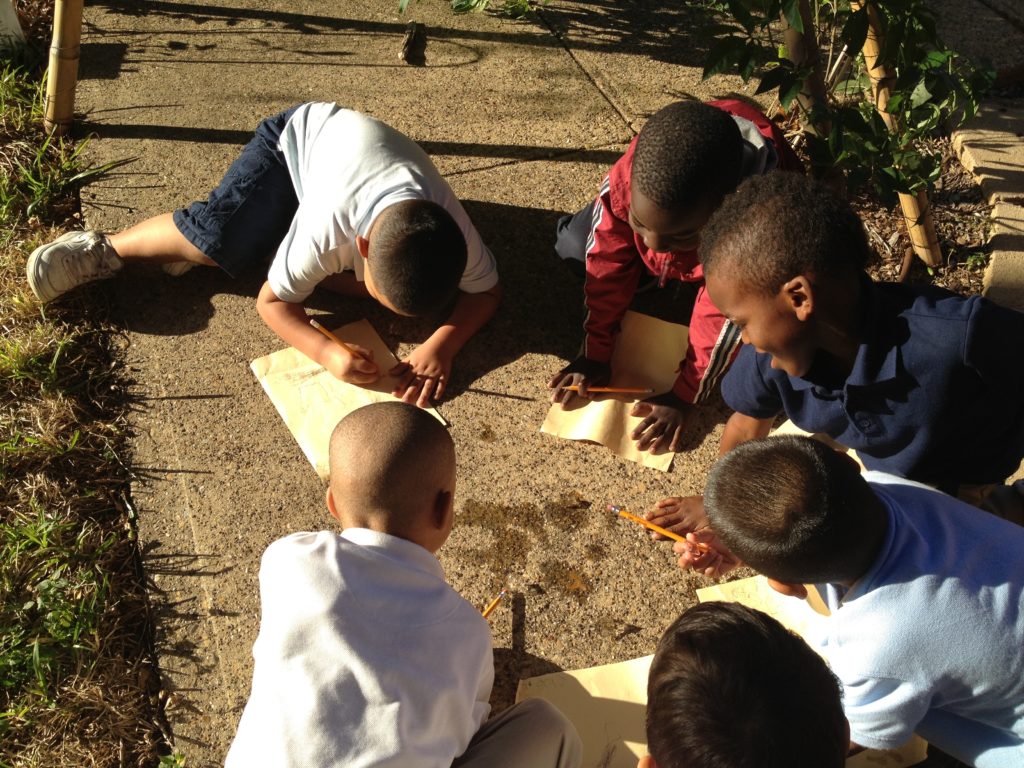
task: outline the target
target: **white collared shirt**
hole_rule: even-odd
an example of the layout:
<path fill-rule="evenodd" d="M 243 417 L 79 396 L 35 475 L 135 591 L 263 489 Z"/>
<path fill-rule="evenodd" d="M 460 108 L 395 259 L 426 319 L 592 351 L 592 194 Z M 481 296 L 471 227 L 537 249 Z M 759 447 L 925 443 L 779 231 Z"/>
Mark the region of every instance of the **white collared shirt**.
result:
<path fill-rule="evenodd" d="M 254 667 L 252 690 L 225 764 L 230 767 L 261 765 L 283 767 L 448 766 L 463 751 L 488 714 L 494 674 L 490 630 L 485 618 L 446 582 L 439 561 L 425 549 L 407 540 L 365 529 L 349 529 L 343 532 L 296 533 L 272 543 L 263 555 L 260 573 L 262 616 L 259 635 L 253 647 Z"/>

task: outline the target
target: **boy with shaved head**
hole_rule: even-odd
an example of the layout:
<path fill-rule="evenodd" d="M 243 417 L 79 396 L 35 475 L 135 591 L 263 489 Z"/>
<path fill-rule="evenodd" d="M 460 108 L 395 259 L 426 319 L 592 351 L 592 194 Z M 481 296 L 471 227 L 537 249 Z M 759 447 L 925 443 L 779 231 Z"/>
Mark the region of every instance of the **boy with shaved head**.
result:
<path fill-rule="evenodd" d="M 483 615 L 447 584 L 435 554 L 451 533 L 456 478 L 454 445 L 446 430 L 429 414 L 413 406 L 392 402 L 365 406 L 342 419 L 332 434 L 327 508 L 343 530 L 293 534 L 271 544 L 263 556 L 260 572 L 262 623 L 254 648 L 254 683 L 225 765 L 346 766 L 577 766 L 581 755 L 578 736 L 559 711 L 542 701 L 523 702 L 485 723 L 494 675 L 490 631 Z"/>

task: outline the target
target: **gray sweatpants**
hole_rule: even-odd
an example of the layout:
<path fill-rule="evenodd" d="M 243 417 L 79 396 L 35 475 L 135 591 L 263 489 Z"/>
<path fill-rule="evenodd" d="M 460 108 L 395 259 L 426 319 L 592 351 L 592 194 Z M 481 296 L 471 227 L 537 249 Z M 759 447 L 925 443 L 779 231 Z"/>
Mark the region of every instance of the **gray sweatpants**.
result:
<path fill-rule="evenodd" d="M 556 707 L 541 699 L 527 699 L 513 706 L 484 723 L 471 741 L 466 751 L 452 763 L 452 768 L 578 768 L 582 758 L 582 744 L 574 727 Z"/>

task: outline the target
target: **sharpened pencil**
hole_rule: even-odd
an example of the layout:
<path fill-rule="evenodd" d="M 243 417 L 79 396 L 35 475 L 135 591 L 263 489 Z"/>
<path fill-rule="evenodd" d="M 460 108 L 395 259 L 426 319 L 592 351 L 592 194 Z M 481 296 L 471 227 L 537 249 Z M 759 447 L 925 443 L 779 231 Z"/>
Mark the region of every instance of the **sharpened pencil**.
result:
<path fill-rule="evenodd" d="M 322 325 L 315 319 L 311 318 L 309 322 L 311 326 L 344 349 L 355 358 L 366 360 L 364 356 L 329 330 Z"/>
<path fill-rule="evenodd" d="M 680 535 L 633 514 L 615 505 L 608 505 L 608 509 L 622 517 L 676 541 L 688 543 L 707 553 L 710 549 L 709 545 L 699 542 L 693 542 Z"/>
<path fill-rule="evenodd" d="M 593 387 L 588 387 L 587 391 L 593 393 L 608 393 L 631 394 L 653 394 L 654 388 L 628 387 L 619 387 L 595 386 Z M 579 392 L 581 388 L 577 385 L 570 385 L 562 388 L 569 391 Z"/>
<path fill-rule="evenodd" d="M 494 599 L 481 613 L 486 620 L 506 595 L 506 590 L 502 589 L 498 595 Z"/>

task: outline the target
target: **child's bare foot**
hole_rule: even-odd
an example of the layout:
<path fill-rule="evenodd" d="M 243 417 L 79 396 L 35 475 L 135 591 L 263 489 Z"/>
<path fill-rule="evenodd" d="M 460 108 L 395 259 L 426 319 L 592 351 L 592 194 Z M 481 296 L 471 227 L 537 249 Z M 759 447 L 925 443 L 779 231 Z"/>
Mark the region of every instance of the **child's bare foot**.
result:
<path fill-rule="evenodd" d="M 688 497 L 668 497 L 657 502 L 653 509 L 649 510 L 645 516 L 647 520 L 682 536 L 706 528 L 709 524 L 704 509 L 702 496 L 692 496 Z M 655 540 L 662 540 L 667 537 L 653 531 L 650 536 Z"/>

